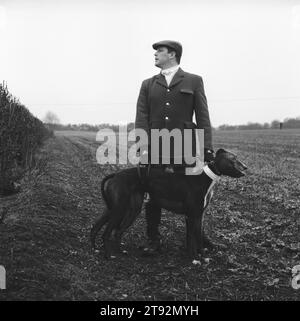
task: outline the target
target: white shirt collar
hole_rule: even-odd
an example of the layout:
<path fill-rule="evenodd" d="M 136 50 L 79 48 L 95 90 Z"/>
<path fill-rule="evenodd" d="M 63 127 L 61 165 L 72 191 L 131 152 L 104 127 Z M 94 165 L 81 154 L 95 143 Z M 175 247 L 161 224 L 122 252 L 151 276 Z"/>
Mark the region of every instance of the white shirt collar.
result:
<path fill-rule="evenodd" d="M 177 65 L 163 70 L 160 72 L 164 75 L 169 75 L 173 73 L 177 72 L 180 67 L 181 66 Z"/>

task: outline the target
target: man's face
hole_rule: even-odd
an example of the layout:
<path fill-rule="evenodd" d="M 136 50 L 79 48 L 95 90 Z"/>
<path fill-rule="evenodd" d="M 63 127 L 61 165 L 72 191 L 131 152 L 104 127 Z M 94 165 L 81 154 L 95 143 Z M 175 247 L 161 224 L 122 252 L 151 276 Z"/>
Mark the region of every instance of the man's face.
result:
<path fill-rule="evenodd" d="M 171 51 L 170 52 L 169 54 L 168 49 L 167 47 L 158 47 L 154 55 L 155 55 L 155 66 L 159 67 L 160 68 L 168 67 L 172 58 L 174 59 L 175 53 Z"/>

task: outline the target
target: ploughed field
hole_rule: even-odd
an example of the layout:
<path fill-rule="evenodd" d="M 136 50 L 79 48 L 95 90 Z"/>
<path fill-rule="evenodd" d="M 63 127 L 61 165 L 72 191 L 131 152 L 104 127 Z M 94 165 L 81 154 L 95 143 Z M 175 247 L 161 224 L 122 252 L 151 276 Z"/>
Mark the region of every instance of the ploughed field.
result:
<path fill-rule="evenodd" d="M 164 211 L 161 227 L 163 238 L 163 252 L 153 258 L 143 257 L 137 248 L 146 240 L 144 210 L 123 238 L 124 247 L 129 253 L 112 260 L 104 260 L 102 250 L 97 254 L 91 252 L 89 240 L 90 227 L 103 211 L 104 206 L 100 191 L 100 182 L 104 176 L 125 167 L 116 165 L 99 165 L 96 161 L 96 150 L 101 144 L 95 140 L 96 133 L 72 132 L 57 132 L 55 138 L 50 138 L 40 152 L 39 157 L 43 166 L 26 175 L 22 183 L 22 189 L 19 194 L 0 198 L 0 217 L 4 215 L 4 219 L 0 226 L 0 265 L 5 266 L 7 274 L 7 291 L 0 291 L 0 300 L 203 300 L 299 300 L 300 292 L 291 286 L 292 268 L 300 263 L 300 130 L 262 130 L 258 131 L 218 131 L 214 133 L 214 149 L 224 148 L 235 152 L 248 167 L 247 176 L 240 179 L 231 179 L 223 177 L 216 187 L 215 194 L 205 219 L 205 229 L 212 240 L 225 245 L 227 249 L 208 253 L 209 262 L 196 267 L 187 259 L 185 248 L 185 225 L 183 217 Z"/>

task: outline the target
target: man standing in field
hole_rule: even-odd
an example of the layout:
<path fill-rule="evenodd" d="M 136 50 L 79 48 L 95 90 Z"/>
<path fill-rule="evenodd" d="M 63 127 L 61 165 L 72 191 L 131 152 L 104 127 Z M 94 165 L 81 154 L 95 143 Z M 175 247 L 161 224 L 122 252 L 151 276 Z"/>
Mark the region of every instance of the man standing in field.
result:
<path fill-rule="evenodd" d="M 208 108 L 202 80 L 200 76 L 185 72 L 179 66 L 182 54 L 182 45 L 175 41 L 165 40 L 153 44 L 153 49 L 155 49 L 155 65 L 162 70 L 159 74 L 143 81 L 140 91 L 137 103 L 135 126 L 136 129 L 144 129 L 148 134 L 148 138 L 150 142 L 150 134 L 152 129 L 166 129 L 170 131 L 176 128 L 181 130 L 197 128 L 204 129 L 204 161 L 208 162 L 214 159 L 214 153 L 212 147 L 212 141 L 211 126 Z M 153 253 L 160 249 L 161 239 L 158 228 L 161 218 L 161 208 L 150 200 L 146 205 L 147 236 L 150 244 L 147 248 L 148 253 Z M 168 166 L 168 170 L 174 171 L 174 166 Z M 196 126 L 193 122 L 193 115 L 195 112 Z M 142 153 L 147 154 L 146 150 Z"/>

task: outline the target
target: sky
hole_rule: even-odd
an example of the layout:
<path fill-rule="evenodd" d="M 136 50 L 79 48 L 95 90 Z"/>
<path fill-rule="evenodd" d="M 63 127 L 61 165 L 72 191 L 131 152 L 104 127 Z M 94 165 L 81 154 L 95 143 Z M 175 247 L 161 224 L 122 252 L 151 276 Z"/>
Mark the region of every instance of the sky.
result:
<path fill-rule="evenodd" d="M 92 124 L 133 122 L 135 118 L 136 102 L 142 81 L 160 72 L 154 65 L 154 51 L 151 44 L 168 38 L 181 42 L 183 46 L 181 69 L 202 76 L 206 93 L 212 125 L 216 127 L 222 124 L 245 124 L 249 122 L 270 122 L 275 119 L 282 121 L 286 118 L 300 116 L 300 0 L 150 0 L 0 0 L 0 82 L 5 81 L 11 93 L 15 96 L 36 116 L 43 119 L 48 110 L 54 112 L 63 124 L 72 123 L 87 123 Z"/>

